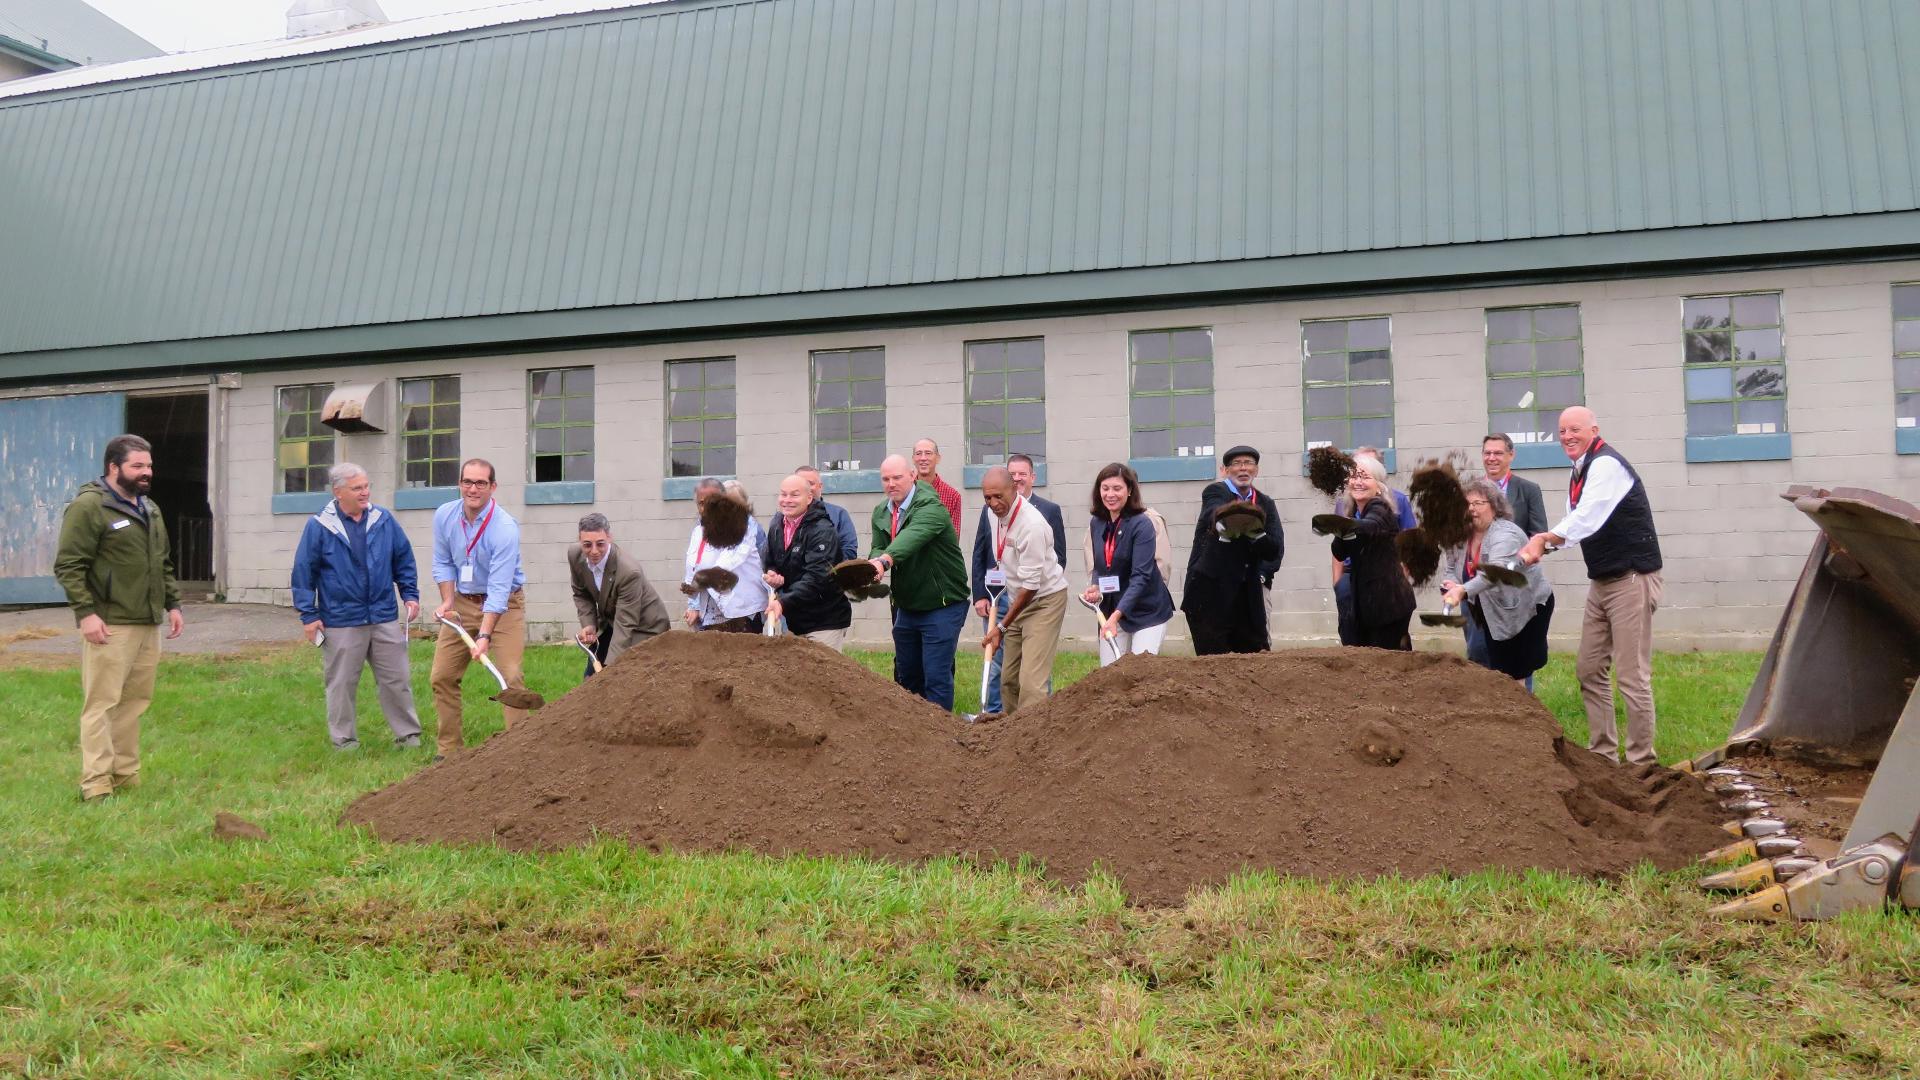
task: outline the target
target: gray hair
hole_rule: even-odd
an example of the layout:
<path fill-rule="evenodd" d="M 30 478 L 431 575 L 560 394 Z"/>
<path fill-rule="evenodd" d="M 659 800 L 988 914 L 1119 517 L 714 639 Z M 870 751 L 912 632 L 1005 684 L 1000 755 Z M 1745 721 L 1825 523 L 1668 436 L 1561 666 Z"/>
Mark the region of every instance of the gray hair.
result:
<path fill-rule="evenodd" d="M 1512 520 L 1513 516 L 1510 502 L 1497 484 L 1485 478 L 1478 478 L 1464 484 L 1464 494 L 1468 496 L 1479 495 L 1487 501 L 1496 520 Z"/>
<path fill-rule="evenodd" d="M 710 490 L 721 489 L 725 486 L 722 481 L 714 477 L 708 476 L 699 480 L 695 486 L 696 492 Z"/>
<path fill-rule="evenodd" d="M 729 479 L 721 483 L 721 489 L 728 495 L 737 499 L 746 506 L 750 516 L 754 513 L 753 504 L 745 486 L 738 479 Z"/>
<path fill-rule="evenodd" d="M 361 466 L 348 462 L 342 462 L 333 466 L 329 471 L 329 490 L 337 490 L 355 478 L 368 476 L 367 471 Z"/>
<path fill-rule="evenodd" d="M 611 534 L 610 525 L 606 516 L 601 513 L 595 512 L 584 515 L 578 522 L 578 533 L 599 532 Z"/>

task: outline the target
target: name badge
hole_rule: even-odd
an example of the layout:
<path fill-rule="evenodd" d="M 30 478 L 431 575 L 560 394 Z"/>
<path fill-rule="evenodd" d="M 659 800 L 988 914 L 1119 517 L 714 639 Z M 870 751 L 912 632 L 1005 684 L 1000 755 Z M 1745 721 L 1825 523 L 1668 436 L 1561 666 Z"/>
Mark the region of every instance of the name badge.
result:
<path fill-rule="evenodd" d="M 984 584 L 990 587 L 1003 587 L 1006 583 L 1006 575 L 1002 569 L 995 568 L 984 571 Z"/>
<path fill-rule="evenodd" d="M 1120 581 L 1117 575 L 1104 575 L 1097 578 L 1098 591 L 1103 594 L 1113 594 L 1121 591 Z"/>
<path fill-rule="evenodd" d="M 472 585 L 474 578 L 474 567 L 472 563 L 466 563 L 461 566 L 459 574 L 459 580 L 461 584 Z"/>
<path fill-rule="evenodd" d="M 118 519 L 110 527 L 111 530 L 119 530 L 130 526 L 133 523 L 127 519 Z"/>

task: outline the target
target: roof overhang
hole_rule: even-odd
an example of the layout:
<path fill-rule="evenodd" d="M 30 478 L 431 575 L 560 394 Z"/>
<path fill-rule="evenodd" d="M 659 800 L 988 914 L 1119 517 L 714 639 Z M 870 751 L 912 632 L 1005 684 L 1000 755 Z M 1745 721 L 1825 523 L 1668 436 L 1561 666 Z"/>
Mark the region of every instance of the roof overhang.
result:
<path fill-rule="evenodd" d="M 0 35 L 0 54 L 10 55 L 27 62 L 46 69 L 51 72 L 74 68 L 81 65 L 76 62 L 46 51 L 12 37 Z"/>
<path fill-rule="evenodd" d="M 1920 210 L 1888 213 L 1151 267 L 418 321 L 0 355 L 0 385 L 126 373 L 299 366 L 319 362 L 417 359 L 421 357 L 541 351 L 788 333 L 838 327 L 852 329 L 1259 301 L 1290 297 L 1362 295 L 1920 258 Z"/>

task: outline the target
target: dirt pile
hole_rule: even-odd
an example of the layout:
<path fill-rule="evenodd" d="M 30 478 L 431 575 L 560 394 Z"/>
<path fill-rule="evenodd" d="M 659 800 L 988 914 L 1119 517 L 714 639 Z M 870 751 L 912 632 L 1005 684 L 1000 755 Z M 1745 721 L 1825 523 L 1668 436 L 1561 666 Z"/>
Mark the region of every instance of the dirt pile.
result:
<path fill-rule="evenodd" d="M 1673 867 L 1724 841 L 1714 801 L 1701 785 L 1666 770 L 1625 770 L 1563 743 L 1545 708 L 1509 680 L 1450 656 L 1333 649 L 1211 659 L 1132 657 L 1001 723 L 970 728 L 837 654 L 801 640 L 671 633 L 629 652 L 612 668 L 488 744 L 354 803 L 346 817 L 391 840 L 450 840 L 532 848 L 581 843 L 598 830 L 658 848 L 860 853 L 905 860 L 943 854 L 1035 855 L 1068 882 L 1104 865 L 1142 902 L 1178 902 L 1191 887 L 1218 882 L 1247 866 L 1332 877 L 1467 871 L 1493 866 L 1607 874 L 1646 860 Z"/>

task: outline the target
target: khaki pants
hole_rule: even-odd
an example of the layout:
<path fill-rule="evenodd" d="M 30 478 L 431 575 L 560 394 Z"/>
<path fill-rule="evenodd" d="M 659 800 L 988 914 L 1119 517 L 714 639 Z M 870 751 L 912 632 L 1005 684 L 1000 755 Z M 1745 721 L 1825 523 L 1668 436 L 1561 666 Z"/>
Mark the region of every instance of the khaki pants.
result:
<path fill-rule="evenodd" d="M 81 676 L 84 704 L 80 718 L 81 790 L 83 798 L 109 794 L 115 789 L 136 782 L 139 766 L 138 746 L 140 719 L 152 700 L 161 648 L 161 628 L 156 625 L 111 625 L 107 645 L 96 645 L 82 641 Z"/>
<path fill-rule="evenodd" d="M 1067 601 L 1067 590 L 1030 600 L 1013 624 L 1004 630 L 1002 643 L 1001 696 L 1004 714 L 1012 714 L 1020 704 L 1024 688 L 1030 690 L 1029 698 L 1044 699 L 1057 650 Z"/>
<path fill-rule="evenodd" d="M 323 651 L 323 671 L 330 741 L 337 747 L 357 741 L 356 701 L 362 670 L 369 665 L 373 670 L 382 712 L 396 741 L 420 735 L 421 731 L 411 688 L 406 635 L 403 621 L 348 627 L 326 627 Z"/>
<path fill-rule="evenodd" d="M 1655 762 L 1655 706 L 1651 686 L 1652 618 L 1662 596 L 1662 575 L 1630 573 L 1617 578 L 1591 582 L 1585 608 L 1576 668 L 1588 723 L 1590 749 L 1613 759 L 1620 749 L 1609 670 L 1616 676 L 1628 719 L 1626 758 L 1631 763 Z"/>
<path fill-rule="evenodd" d="M 462 730 L 461 681 L 472 661 L 471 653 L 451 627 L 441 626 L 431 670 L 431 684 L 438 721 L 437 744 L 439 753 L 449 755 L 464 748 Z M 506 612 L 500 616 L 492 633 L 488 655 L 512 687 L 525 688 L 522 664 L 526 638 L 523 590 L 512 591 Z M 455 593 L 454 616 L 471 635 L 479 631 L 484 597 Z M 526 718 L 526 710 L 502 707 L 506 728 Z M 488 673 L 489 694 L 499 689 Z"/>
<path fill-rule="evenodd" d="M 807 639 L 821 644 L 840 652 L 844 652 L 846 641 L 850 632 L 850 628 L 840 628 L 814 631 L 803 635 Z"/>

